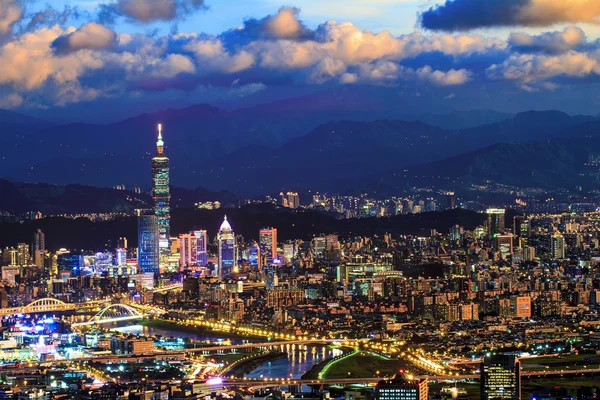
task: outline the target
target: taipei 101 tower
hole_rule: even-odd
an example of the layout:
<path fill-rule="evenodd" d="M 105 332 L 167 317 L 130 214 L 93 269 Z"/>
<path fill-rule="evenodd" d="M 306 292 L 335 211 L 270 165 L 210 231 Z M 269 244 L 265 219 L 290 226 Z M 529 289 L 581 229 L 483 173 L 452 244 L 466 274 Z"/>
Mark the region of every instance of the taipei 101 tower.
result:
<path fill-rule="evenodd" d="M 157 151 L 156 155 L 152 160 L 152 183 L 153 211 L 156 218 L 156 223 L 158 226 L 160 254 L 169 254 L 170 222 L 170 197 L 169 174 L 169 160 L 164 153 L 164 144 L 162 136 L 162 125 L 158 123 L 158 130 Z"/>

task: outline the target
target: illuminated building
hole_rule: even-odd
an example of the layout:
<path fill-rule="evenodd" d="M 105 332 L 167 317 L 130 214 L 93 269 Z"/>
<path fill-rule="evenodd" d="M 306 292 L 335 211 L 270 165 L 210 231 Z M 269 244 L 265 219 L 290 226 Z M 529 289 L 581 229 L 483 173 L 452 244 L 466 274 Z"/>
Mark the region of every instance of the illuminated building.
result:
<path fill-rule="evenodd" d="M 487 209 L 486 214 L 487 212 L 487 219 L 488 237 L 493 238 L 497 234 L 503 234 L 505 230 L 505 209 Z"/>
<path fill-rule="evenodd" d="M 287 207 L 294 209 L 299 207 L 300 206 L 299 197 L 298 193 L 294 192 L 287 192 Z"/>
<path fill-rule="evenodd" d="M 383 380 L 376 385 L 375 394 L 375 400 L 428 400 L 428 383 L 427 379 L 409 379 L 403 374 L 398 374 L 391 379 Z"/>
<path fill-rule="evenodd" d="M 481 365 L 481 400 L 521 400 L 520 364 L 516 356 L 510 355 L 495 355 L 490 357 L 485 357 Z"/>
<path fill-rule="evenodd" d="M 524 238 L 529 238 L 531 235 L 531 220 L 524 216 L 516 216 L 514 218 L 513 231 L 514 235 Z"/>
<path fill-rule="evenodd" d="M 566 255 L 565 253 L 566 247 L 564 237 L 559 233 L 557 233 L 551 237 L 551 254 L 553 259 L 564 259 Z"/>
<path fill-rule="evenodd" d="M 84 268 L 84 258 L 83 254 L 77 253 L 72 253 L 68 252 L 66 253 L 62 253 L 58 255 L 58 271 L 69 271 L 72 276 L 81 276 Z"/>
<path fill-rule="evenodd" d="M 164 153 L 164 144 L 162 136 L 162 125 L 158 124 L 158 132 L 157 151 L 156 155 L 152 160 L 152 183 L 153 211 L 156 218 L 156 223 L 158 227 L 159 237 L 159 245 L 161 250 L 161 254 L 165 253 L 168 255 L 170 232 L 170 198 L 169 175 L 169 160 Z"/>
<path fill-rule="evenodd" d="M 38 228 L 34 234 L 33 249 L 34 253 L 36 251 L 41 251 L 46 250 L 45 241 L 45 234 L 39 229 Z"/>
<path fill-rule="evenodd" d="M 204 266 L 208 263 L 207 244 L 208 238 L 206 230 L 197 230 L 193 232 L 193 233 L 197 240 L 197 265 Z"/>
<path fill-rule="evenodd" d="M 519 296 L 515 295 L 510 297 L 510 316 L 518 318 L 527 318 L 531 317 L 531 296 Z"/>
<path fill-rule="evenodd" d="M 28 266 L 29 264 L 30 257 L 29 248 L 30 248 L 28 244 L 24 243 L 18 243 L 17 248 L 17 265 L 22 266 Z"/>
<path fill-rule="evenodd" d="M 144 273 L 148 273 L 159 274 L 159 228 L 156 221 L 157 219 L 155 215 L 148 215 L 140 214 L 138 217 L 138 268 Z"/>
<path fill-rule="evenodd" d="M 499 252 L 502 259 L 506 259 L 513 255 L 513 234 L 504 235 L 496 234 L 495 237 L 495 249 Z"/>
<path fill-rule="evenodd" d="M 126 265 L 127 257 L 127 253 L 126 249 L 122 248 L 118 248 L 117 250 L 116 248 L 116 262 L 117 266 L 124 266 Z"/>
<path fill-rule="evenodd" d="M 196 266 L 198 253 L 197 246 L 198 242 L 197 237 L 193 234 L 179 234 L 180 250 L 180 269 L 189 266 Z"/>
<path fill-rule="evenodd" d="M 452 209 L 456 208 L 456 202 L 455 193 L 453 192 L 448 192 L 446 193 L 447 209 Z"/>
<path fill-rule="evenodd" d="M 252 267 L 257 268 L 260 266 L 260 262 L 261 254 L 260 246 L 255 242 L 254 242 L 250 245 L 249 249 L 248 253 L 249 253 L 248 259 Z"/>
<path fill-rule="evenodd" d="M 225 215 L 224 220 L 220 227 L 218 234 L 218 267 L 217 274 L 218 278 L 229 277 L 232 275 L 236 262 L 236 254 L 235 235 Z"/>
<path fill-rule="evenodd" d="M 261 254 L 266 260 L 266 264 L 271 264 L 277 257 L 277 228 L 266 228 L 260 230 L 259 234 L 259 238 L 260 250 Z"/>

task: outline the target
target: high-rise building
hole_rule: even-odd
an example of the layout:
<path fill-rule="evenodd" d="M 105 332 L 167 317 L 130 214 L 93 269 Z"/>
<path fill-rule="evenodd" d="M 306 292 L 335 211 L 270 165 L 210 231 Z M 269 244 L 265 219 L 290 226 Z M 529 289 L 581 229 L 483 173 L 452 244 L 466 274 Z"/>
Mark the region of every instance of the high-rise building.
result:
<path fill-rule="evenodd" d="M 553 259 L 564 259 L 566 256 L 566 249 L 565 240 L 562 234 L 557 233 L 551 237 L 551 254 Z"/>
<path fill-rule="evenodd" d="M 22 266 L 28 266 L 29 264 L 30 258 L 29 245 L 25 243 L 18 243 L 17 248 L 17 265 Z"/>
<path fill-rule="evenodd" d="M 208 239 L 206 230 L 197 230 L 193 232 L 193 233 L 197 240 L 197 265 L 201 266 L 205 266 L 207 264 L 208 260 L 207 247 L 207 243 Z"/>
<path fill-rule="evenodd" d="M 481 365 L 481 400 L 521 400 L 520 364 L 515 355 L 495 355 L 490 357 L 485 357 Z"/>
<path fill-rule="evenodd" d="M 116 251 L 116 262 L 117 266 L 125 266 L 127 261 L 127 252 L 125 248 L 117 248 Z"/>
<path fill-rule="evenodd" d="M 63 252 L 58 255 L 57 261 L 58 265 L 58 271 L 70 271 L 72 276 L 80 276 L 83 274 L 84 264 L 84 256 L 80 253 Z"/>
<path fill-rule="evenodd" d="M 138 266 L 140 271 L 144 273 L 152 273 L 156 275 L 160 273 L 159 264 L 159 228 L 157 222 L 157 217 L 154 215 L 148 215 L 140 214 L 138 217 Z"/>
<path fill-rule="evenodd" d="M 456 200 L 455 193 L 453 192 L 447 192 L 446 195 L 446 205 L 447 209 L 452 209 L 456 208 Z"/>
<path fill-rule="evenodd" d="M 158 124 L 158 140 L 156 144 L 157 150 L 156 156 L 152 160 L 152 182 L 153 210 L 158 228 L 159 234 L 159 245 L 162 253 L 169 253 L 170 223 L 170 200 L 169 159 L 165 156 L 164 149 L 164 144 L 162 136 L 162 125 Z"/>
<path fill-rule="evenodd" d="M 39 229 L 38 228 L 34 234 L 33 247 L 33 251 L 41 251 L 46 250 L 45 238 L 45 234 Z"/>
<path fill-rule="evenodd" d="M 266 263 L 269 264 L 273 262 L 277 257 L 277 228 L 265 228 L 260 230 L 259 235 L 259 242 L 261 255 L 265 258 Z"/>
<path fill-rule="evenodd" d="M 486 211 L 487 215 L 487 220 L 488 236 L 491 238 L 498 234 L 503 234 L 505 230 L 505 209 L 489 209 Z"/>
<path fill-rule="evenodd" d="M 234 271 L 234 269 L 236 262 L 236 250 L 235 235 L 230 224 L 225 216 L 218 233 L 218 266 L 217 275 L 219 278 L 230 277 Z"/>
<path fill-rule="evenodd" d="M 514 216 L 513 233 L 514 235 L 525 239 L 531 237 L 531 220 L 524 216 Z"/>
<path fill-rule="evenodd" d="M 531 317 L 531 297 L 526 295 L 518 296 L 519 295 L 514 295 L 510 297 L 510 316 L 517 318 L 527 318 Z"/>
<path fill-rule="evenodd" d="M 183 268 L 187 266 L 196 266 L 197 264 L 198 249 L 197 248 L 198 241 L 196 236 L 192 232 L 192 234 L 179 234 L 180 250 L 180 268 Z"/>
<path fill-rule="evenodd" d="M 298 192 L 287 192 L 287 206 L 290 208 L 294 209 L 299 207 L 300 205 Z"/>
<path fill-rule="evenodd" d="M 497 234 L 495 237 L 495 249 L 499 252 L 502 259 L 507 259 L 508 257 L 513 255 L 513 242 L 514 238 L 512 234 Z"/>
<path fill-rule="evenodd" d="M 401 373 L 390 379 L 379 381 L 376 386 L 375 393 L 375 400 L 428 400 L 428 383 L 427 379 L 412 379 Z"/>

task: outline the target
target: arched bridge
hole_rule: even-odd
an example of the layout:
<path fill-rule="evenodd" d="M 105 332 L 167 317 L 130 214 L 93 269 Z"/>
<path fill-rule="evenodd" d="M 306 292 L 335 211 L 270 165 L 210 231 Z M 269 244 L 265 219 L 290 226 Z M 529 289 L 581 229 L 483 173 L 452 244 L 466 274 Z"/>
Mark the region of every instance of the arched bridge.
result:
<path fill-rule="evenodd" d="M 143 318 L 144 314 L 127 304 L 111 304 L 104 308 L 85 322 L 72 324 L 73 327 L 99 324 Z"/>
<path fill-rule="evenodd" d="M 26 314 L 50 312 L 59 311 L 67 311 L 76 309 L 76 304 L 70 303 L 66 303 L 60 300 L 51 298 L 45 298 L 36 300 L 29 304 L 23 307 L 19 307 L 7 308 L 0 309 L 0 316 L 18 314 Z"/>

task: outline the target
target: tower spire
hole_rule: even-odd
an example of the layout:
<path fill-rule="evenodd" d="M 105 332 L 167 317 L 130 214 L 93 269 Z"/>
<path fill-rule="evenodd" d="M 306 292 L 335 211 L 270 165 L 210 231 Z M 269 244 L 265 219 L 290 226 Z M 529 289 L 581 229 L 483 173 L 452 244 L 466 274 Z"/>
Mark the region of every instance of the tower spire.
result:
<path fill-rule="evenodd" d="M 157 143 L 157 152 L 158 154 L 162 154 L 163 153 L 164 141 L 163 143 L 162 132 L 162 124 L 159 123 L 158 126 L 158 139 L 156 145 Z"/>

